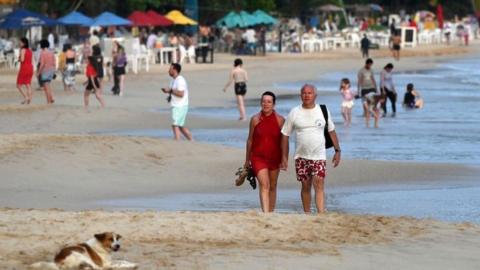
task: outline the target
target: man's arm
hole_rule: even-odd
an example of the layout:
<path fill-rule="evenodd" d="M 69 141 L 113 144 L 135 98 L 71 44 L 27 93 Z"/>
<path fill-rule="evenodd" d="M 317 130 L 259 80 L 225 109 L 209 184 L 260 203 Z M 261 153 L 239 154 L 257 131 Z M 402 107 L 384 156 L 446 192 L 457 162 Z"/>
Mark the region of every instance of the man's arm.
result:
<path fill-rule="evenodd" d="M 339 165 L 341 157 L 341 150 L 337 135 L 336 134 L 335 130 L 331 131 L 330 130 L 329 134 L 332 140 L 332 142 L 334 146 L 335 152 L 334 156 L 332 160 L 333 166 L 336 167 Z"/>
<path fill-rule="evenodd" d="M 361 76 L 361 72 L 360 71 L 357 75 L 357 95 L 359 96 L 360 94 L 361 86 L 363 83 L 363 76 Z"/>

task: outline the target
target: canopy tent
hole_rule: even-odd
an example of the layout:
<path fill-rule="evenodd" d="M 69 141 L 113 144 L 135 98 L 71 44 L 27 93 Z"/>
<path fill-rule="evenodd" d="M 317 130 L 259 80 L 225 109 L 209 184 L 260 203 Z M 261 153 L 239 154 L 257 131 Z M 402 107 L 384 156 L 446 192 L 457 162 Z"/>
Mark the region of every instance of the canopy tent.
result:
<path fill-rule="evenodd" d="M 86 16 L 82 13 L 80 12 L 74 11 L 58 19 L 59 22 L 66 25 L 90 25 L 95 21 L 91 18 Z"/>
<path fill-rule="evenodd" d="M 217 26 L 225 26 L 228 28 L 233 28 L 238 27 L 243 28 L 255 25 L 261 23 L 259 19 L 257 17 L 250 14 L 244 11 L 239 12 L 239 13 L 232 11 L 229 13 L 224 17 L 217 21 Z"/>
<path fill-rule="evenodd" d="M 128 20 L 118 16 L 110 12 L 103 12 L 98 16 L 94 19 L 93 23 L 92 23 L 86 26 L 114 26 L 129 25 L 133 24 Z"/>
<path fill-rule="evenodd" d="M 261 24 L 275 24 L 279 21 L 262 10 L 255 10 L 257 11 L 253 12 L 253 17 L 254 15 L 257 19 L 257 22 Z"/>
<path fill-rule="evenodd" d="M 173 25 L 173 21 L 167 18 L 152 10 L 150 10 L 145 14 L 148 16 L 155 22 L 154 26 L 168 26 Z"/>
<path fill-rule="evenodd" d="M 43 15 L 36 13 L 23 9 L 17 9 L 12 12 L 6 15 L 0 19 L 0 28 L 7 29 L 17 29 L 28 28 L 34 26 L 52 26 L 60 24 L 58 21 L 49 18 Z"/>
<path fill-rule="evenodd" d="M 379 6 L 381 5 L 375 4 L 369 4 L 369 7 L 371 11 L 381 12 L 385 11 L 383 9 L 383 7 Z"/>
<path fill-rule="evenodd" d="M 174 22 L 174 24 L 183 25 L 195 25 L 199 24 L 195 21 L 189 18 L 177 10 L 172 10 L 166 15 L 166 19 L 167 18 Z"/>
<path fill-rule="evenodd" d="M 140 11 L 134 11 L 128 16 L 128 20 L 130 20 L 134 26 L 150 26 L 154 25 L 154 20 L 145 13 Z"/>

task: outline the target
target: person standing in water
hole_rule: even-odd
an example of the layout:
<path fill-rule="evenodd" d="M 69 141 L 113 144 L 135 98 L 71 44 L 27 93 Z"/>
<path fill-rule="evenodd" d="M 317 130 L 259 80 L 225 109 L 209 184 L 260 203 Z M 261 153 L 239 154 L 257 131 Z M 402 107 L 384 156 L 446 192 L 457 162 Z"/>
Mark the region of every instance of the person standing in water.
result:
<path fill-rule="evenodd" d="M 340 90 L 342 97 L 341 109 L 342 115 L 344 119 L 344 124 L 347 128 L 351 126 L 352 110 L 354 103 L 354 96 L 350 88 L 350 82 L 348 78 L 342 78 L 340 86 Z"/>
<path fill-rule="evenodd" d="M 235 94 L 237 98 L 237 104 L 240 115 L 239 120 L 246 120 L 245 108 L 244 103 L 244 97 L 247 91 L 247 87 L 246 83 L 248 80 L 248 76 L 246 71 L 243 67 L 243 62 L 240 58 L 234 59 L 234 67 L 230 74 L 229 80 L 223 90 L 225 92 L 232 82 L 234 82 L 234 86 Z"/>

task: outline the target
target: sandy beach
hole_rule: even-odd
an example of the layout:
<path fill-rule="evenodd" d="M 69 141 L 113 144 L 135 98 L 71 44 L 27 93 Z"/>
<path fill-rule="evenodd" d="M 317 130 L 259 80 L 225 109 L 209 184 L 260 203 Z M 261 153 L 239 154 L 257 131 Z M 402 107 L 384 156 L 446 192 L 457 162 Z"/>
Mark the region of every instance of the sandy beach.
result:
<path fill-rule="evenodd" d="M 106 108 L 101 110 L 92 96 L 90 109 L 83 108 L 81 85 L 83 77 L 77 76 L 77 92 L 66 95 L 58 79 L 54 83 L 56 105 L 46 106 L 43 92 L 35 91 L 33 105 L 20 105 L 20 96 L 15 88 L 15 71 L 0 70 L 0 244 L 0 269 L 26 269 L 33 261 L 50 261 L 61 246 L 87 240 L 95 233 L 109 231 L 120 233 L 124 238 L 122 249 L 113 257 L 138 263 L 141 269 L 433 269 L 479 269 L 480 225 L 463 222 L 458 224 L 407 217 L 392 217 L 331 212 L 320 216 L 308 216 L 301 214 L 260 214 L 258 208 L 243 212 L 210 212 L 114 211 L 98 203 L 103 200 L 142 197 L 151 197 L 179 193 L 234 192 L 248 187 L 234 187 L 235 170 L 244 162 L 244 149 L 196 142 L 175 142 L 168 138 L 158 138 L 104 135 L 124 130 L 171 128 L 168 105 L 160 89 L 168 84 L 167 66 L 153 66 L 149 73 L 127 74 L 125 97 L 114 97 L 106 90 Z M 346 187 L 355 187 L 407 183 L 418 184 L 456 180 L 477 181 L 480 170 L 476 165 L 362 160 L 343 160 L 339 169 L 328 168 L 327 188 Z M 318 54 L 269 55 L 265 57 L 244 57 L 250 78 L 247 102 L 256 102 L 263 91 L 273 90 L 280 95 L 293 95 L 290 89 L 273 89 L 276 83 L 310 80 L 328 72 L 360 69 L 363 62 L 358 51 L 346 49 Z M 233 90 L 222 92 L 235 56 L 219 54 L 215 64 L 185 64 L 182 72 L 190 85 L 190 107 L 197 108 L 235 106 Z M 469 47 L 450 47 L 434 46 L 403 50 L 401 62 L 395 63 L 397 71 L 432 69 L 440 61 L 478 54 L 480 47 L 475 44 Z M 195 137 L 195 129 L 246 129 L 249 123 L 189 115 L 187 122 Z M 279 188 L 299 188 L 290 163 L 290 169 L 279 176 Z M 377 71 L 392 59 L 388 50 L 372 51 Z"/>

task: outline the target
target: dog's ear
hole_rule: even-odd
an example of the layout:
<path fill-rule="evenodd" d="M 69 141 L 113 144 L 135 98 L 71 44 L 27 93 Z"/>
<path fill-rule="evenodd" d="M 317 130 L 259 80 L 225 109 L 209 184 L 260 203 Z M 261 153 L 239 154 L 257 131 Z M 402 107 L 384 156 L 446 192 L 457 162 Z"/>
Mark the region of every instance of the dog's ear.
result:
<path fill-rule="evenodd" d="M 117 234 L 116 233 L 117 241 L 121 239 L 123 237 L 119 234 Z"/>
<path fill-rule="evenodd" d="M 95 234 L 94 236 L 97 240 L 101 242 L 105 240 L 106 236 L 106 233 L 103 233 L 99 234 Z"/>

